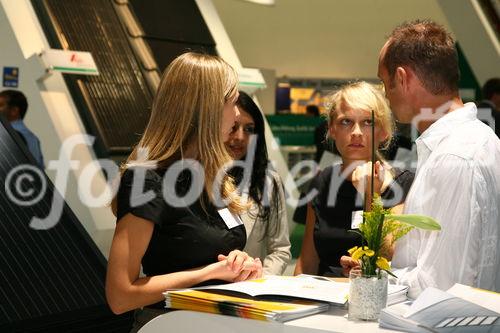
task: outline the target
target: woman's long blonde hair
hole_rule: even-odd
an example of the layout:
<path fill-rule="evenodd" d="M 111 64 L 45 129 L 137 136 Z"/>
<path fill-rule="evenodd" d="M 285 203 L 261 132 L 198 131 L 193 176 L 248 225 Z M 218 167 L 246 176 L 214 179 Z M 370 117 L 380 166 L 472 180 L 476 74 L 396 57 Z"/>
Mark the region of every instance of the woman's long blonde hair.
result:
<path fill-rule="evenodd" d="M 223 108 L 226 102 L 236 98 L 238 85 L 238 77 L 233 68 L 223 60 L 216 56 L 188 52 L 177 57 L 167 68 L 163 74 L 158 90 L 154 98 L 149 122 L 141 139 L 122 167 L 122 171 L 131 166 L 132 161 L 134 166 L 147 165 L 153 161 L 160 167 L 165 167 L 178 160 L 185 158 L 186 150 L 194 152 L 195 156 L 188 156 L 198 160 L 204 169 L 205 177 L 204 187 L 210 201 L 214 202 L 213 187 L 217 174 L 228 163 L 232 160 L 224 145 L 222 131 Z M 247 207 L 241 203 L 240 197 L 236 193 L 234 180 L 226 175 L 221 184 L 221 196 L 229 201 L 228 207 L 235 212 L 239 212 Z M 145 155 L 139 152 L 140 148 L 145 150 Z"/>
<path fill-rule="evenodd" d="M 388 135 L 388 139 L 378 148 L 388 148 L 391 142 L 394 133 L 395 123 L 390 108 L 382 90 L 374 85 L 363 81 L 360 81 L 344 85 L 329 98 L 329 102 L 327 107 L 328 111 L 328 123 L 329 127 L 333 126 L 333 123 L 337 116 L 337 112 L 344 108 L 369 111 L 373 110 L 376 124 Z M 380 157 L 378 150 L 377 153 Z"/>

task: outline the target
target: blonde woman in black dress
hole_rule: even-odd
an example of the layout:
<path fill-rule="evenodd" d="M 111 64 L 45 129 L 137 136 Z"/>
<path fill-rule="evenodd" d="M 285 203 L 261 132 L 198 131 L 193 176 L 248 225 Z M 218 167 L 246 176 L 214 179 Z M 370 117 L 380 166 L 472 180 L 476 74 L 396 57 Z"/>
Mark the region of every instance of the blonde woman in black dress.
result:
<path fill-rule="evenodd" d="M 106 296 L 112 311 L 118 314 L 137 308 L 133 332 L 137 330 L 149 320 L 165 311 L 163 292 L 169 289 L 184 288 L 224 281 L 230 282 L 260 277 L 262 273 L 262 265 L 259 259 L 253 259 L 242 251 L 246 241 L 245 227 L 234 216 L 248 209 L 248 205 L 243 203 L 236 191 L 232 178 L 222 173 L 221 183 L 217 183 L 217 175 L 231 159 L 224 146 L 238 114 L 235 104 L 238 97 L 236 72 L 225 62 L 216 56 L 187 53 L 175 59 L 165 71 L 153 103 L 151 117 L 143 136 L 124 166 L 117 195 L 113 203 L 117 216 L 117 223 L 110 251 L 106 282 Z M 145 276 L 140 276 L 141 266 Z"/>
<path fill-rule="evenodd" d="M 414 177 L 412 172 L 391 167 L 381 156 L 378 150 L 388 146 L 392 138 L 394 123 L 390 109 L 382 91 L 375 86 L 365 82 L 358 82 L 344 86 L 332 95 L 328 112 L 328 134 L 334 140 L 343 162 L 326 168 L 312 181 L 311 191 L 317 194 L 308 204 L 305 232 L 300 256 L 296 262 L 295 274 L 307 273 L 317 275 L 342 276 L 344 272 L 340 260 L 350 248 L 361 245 L 361 238 L 357 233 L 351 232 L 362 219 L 363 204 L 365 200 L 364 195 L 371 193 L 369 186 L 361 186 L 365 179 L 370 186 L 369 176 L 371 171 L 372 123 L 371 110 L 374 110 L 375 126 L 374 144 L 377 149 L 377 159 L 375 167 L 374 192 L 380 194 L 386 207 L 397 206 L 396 210 L 402 210 L 401 204 L 405 199 Z M 370 203 L 370 197 L 365 201 Z"/>

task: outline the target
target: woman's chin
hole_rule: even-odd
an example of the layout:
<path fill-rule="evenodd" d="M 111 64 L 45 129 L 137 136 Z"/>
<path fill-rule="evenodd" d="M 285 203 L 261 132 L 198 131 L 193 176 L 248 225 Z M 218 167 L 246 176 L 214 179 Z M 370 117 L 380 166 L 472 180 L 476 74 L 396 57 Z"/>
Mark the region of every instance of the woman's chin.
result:
<path fill-rule="evenodd" d="M 356 161 L 366 161 L 371 160 L 371 156 L 368 154 L 364 153 L 350 152 L 352 153 L 348 153 L 342 154 L 342 158 L 345 160 Z"/>
<path fill-rule="evenodd" d="M 231 152 L 231 156 L 236 160 L 241 160 L 245 155 L 245 151 L 241 149 L 235 149 L 237 150 L 232 149 Z"/>

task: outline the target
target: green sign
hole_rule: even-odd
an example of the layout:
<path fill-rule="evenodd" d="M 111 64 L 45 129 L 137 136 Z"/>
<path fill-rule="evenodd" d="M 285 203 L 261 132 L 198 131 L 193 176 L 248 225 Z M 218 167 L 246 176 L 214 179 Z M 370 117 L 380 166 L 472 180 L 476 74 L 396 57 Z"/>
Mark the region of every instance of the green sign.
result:
<path fill-rule="evenodd" d="M 286 145 L 307 146 L 314 145 L 314 134 L 315 128 L 325 119 L 321 117 L 311 117 L 303 115 L 292 115 L 270 115 L 266 116 L 268 122 L 273 134 L 279 141 L 280 145 Z"/>

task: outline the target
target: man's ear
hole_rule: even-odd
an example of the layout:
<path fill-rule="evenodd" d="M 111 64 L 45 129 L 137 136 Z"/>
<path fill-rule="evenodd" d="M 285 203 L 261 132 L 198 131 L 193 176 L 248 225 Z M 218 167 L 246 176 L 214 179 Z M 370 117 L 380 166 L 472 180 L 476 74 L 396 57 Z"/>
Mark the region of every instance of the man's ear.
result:
<path fill-rule="evenodd" d="M 402 67 L 397 67 L 395 73 L 395 78 L 394 76 L 395 84 L 397 85 L 406 90 L 406 89 L 408 85 L 408 73 L 406 68 Z"/>
<path fill-rule="evenodd" d="M 414 89 L 417 85 L 421 85 L 421 83 L 418 77 L 413 69 L 407 66 L 403 67 L 397 67 L 395 77 L 397 77 L 398 82 L 403 90 L 404 91 L 408 91 Z"/>

